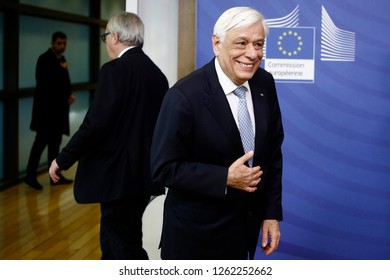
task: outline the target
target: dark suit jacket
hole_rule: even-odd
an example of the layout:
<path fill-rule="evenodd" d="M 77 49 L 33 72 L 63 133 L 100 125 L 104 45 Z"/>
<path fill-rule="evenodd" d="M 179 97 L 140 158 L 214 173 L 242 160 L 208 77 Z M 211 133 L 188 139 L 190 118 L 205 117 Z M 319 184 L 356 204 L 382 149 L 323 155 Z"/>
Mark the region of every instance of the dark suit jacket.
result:
<path fill-rule="evenodd" d="M 125 52 L 122 56 L 107 63 L 103 66 L 100 72 L 94 99 L 81 126 L 57 158 L 57 163 L 61 169 L 67 169 L 79 160 L 74 187 L 75 198 L 80 203 L 106 202 L 132 195 L 147 193 L 156 194 L 163 194 L 164 188 L 152 183 L 150 171 L 150 150 L 153 131 L 163 98 L 168 88 L 168 82 L 165 76 L 160 70 L 140 48 L 136 47 Z"/>
<path fill-rule="evenodd" d="M 257 191 L 251 194 L 229 188 L 225 195 L 228 168 L 233 162 L 244 154 L 239 132 L 227 100 L 218 80 L 213 60 L 203 67 L 180 81 L 169 90 L 164 100 L 156 126 L 152 148 L 152 174 L 155 181 L 169 187 L 165 203 L 163 230 L 161 242 L 163 259 L 246 259 L 248 250 L 253 258 L 262 219 L 273 219 L 282 220 L 281 191 L 282 161 L 281 146 L 283 139 L 283 131 L 279 106 L 273 76 L 260 68 L 249 82 L 252 95 L 256 127 L 254 165 L 260 165 L 264 173 Z"/>
<path fill-rule="evenodd" d="M 31 123 L 30 128 L 35 131 L 54 132 L 69 135 L 69 105 L 68 100 L 71 94 L 71 86 L 68 69 L 62 66 L 62 63 L 66 63 L 65 57 L 63 55 L 59 60 L 50 47 L 46 52 L 41 55 L 38 59 L 36 67 L 36 85 L 33 106 L 32 120 Z"/>

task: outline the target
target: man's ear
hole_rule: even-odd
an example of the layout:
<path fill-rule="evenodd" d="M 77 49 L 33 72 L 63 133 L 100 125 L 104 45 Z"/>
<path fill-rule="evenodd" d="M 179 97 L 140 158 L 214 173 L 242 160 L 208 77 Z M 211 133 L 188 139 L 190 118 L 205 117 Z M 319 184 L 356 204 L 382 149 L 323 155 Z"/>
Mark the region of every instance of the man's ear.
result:
<path fill-rule="evenodd" d="M 221 43 L 220 38 L 218 36 L 214 35 L 212 37 L 212 41 L 213 49 L 215 56 L 218 56 L 219 55 L 219 51 Z"/>
<path fill-rule="evenodd" d="M 117 33 L 118 32 L 112 32 L 112 35 L 114 40 L 114 44 L 117 44 L 119 41 L 119 37 Z"/>

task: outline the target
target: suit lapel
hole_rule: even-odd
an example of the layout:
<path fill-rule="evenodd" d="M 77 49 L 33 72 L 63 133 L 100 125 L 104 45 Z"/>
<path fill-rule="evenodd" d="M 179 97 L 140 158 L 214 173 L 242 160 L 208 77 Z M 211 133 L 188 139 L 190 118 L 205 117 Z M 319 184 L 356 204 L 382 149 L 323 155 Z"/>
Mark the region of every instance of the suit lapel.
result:
<path fill-rule="evenodd" d="M 226 136 L 232 143 L 233 147 L 242 147 L 241 139 L 238 128 L 236 124 L 233 116 L 228 102 L 222 88 L 219 83 L 218 79 L 214 65 L 214 60 L 208 64 L 206 68 L 210 91 L 207 94 L 205 100 L 205 104 L 215 118 L 218 123 L 226 135 Z"/>

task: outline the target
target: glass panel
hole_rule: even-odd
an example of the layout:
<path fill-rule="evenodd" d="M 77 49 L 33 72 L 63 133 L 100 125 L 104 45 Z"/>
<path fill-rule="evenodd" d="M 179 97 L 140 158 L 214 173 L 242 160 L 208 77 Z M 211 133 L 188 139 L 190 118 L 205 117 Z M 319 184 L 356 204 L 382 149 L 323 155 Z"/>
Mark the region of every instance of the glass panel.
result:
<path fill-rule="evenodd" d="M 19 72 L 19 87 L 35 87 L 35 68 L 38 57 L 50 47 L 51 39 L 52 34 L 57 31 L 63 31 L 67 36 L 67 48 L 64 54 L 67 60 L 68 64 L 71 81 L 73 83 L 89 82 L 89 27 L 85 25 L 76 24 L 65 22 L 37 18 L 26 16 L 21 16 L 20 25 L 20 40 L 19 61 L 20 65 Z"/>
<path fill-rule="evenodd" d="M 0 13 L 0 90 L 2 90 L 4 86 L 3 85 L 4 74 L 3 69 L 3 61 L 4 61 L 3 57 L 4 50 L 3 52 L 4 46 L 3 44 L 4 40 L 4 30 L 3 25 L 4 27 L 3 18 L 3 13 Z"/>
<path fill-rule="evenodd" d="M 77 131 L 82 122 L 89 107 L 90 102 L 89 99 L 89 93 L 88 91 L 84 91 L 82 92 L 78 92 L 74 93 L 75 97 L 76 97 L 76 101 L 71 105 L 69 117 L 70 123 L 70 136 L 63 136 L 63 138 L 61 148 L 65 146 L 70 139 L 73 134 Z"/>
<path fill-rule="evenodd" d="M 101 3 L 101 18 L 107 20 L 111 17 L 111 15 L 117 12 L 125 10 L 125 6 L 126 2 L 125 0 L 102 0 Z"/>
<path fill-rule="evenodd" d="M 102 0 L 101 3 L 101 18 L 107 20 L 111 17 L 111 15 L 117 12 L 125 10 L 126 1 L 124 0 Z M 109 59 L 106 48 L 103 42 L 100 42 L 104 45 L 100 48 L 100 66 L 109 61 Z M 102 35 L 105 31 L 105 27 L 104 27 L 102 28 L 101 29 L 101 33 Z"/>
<path fill-rule="evenodd" d="M 3 134 L 4 128 L 3 119 L 3 102 L 0 102 L 0 179 L 1 181 L 4 177 L 4 150 L 3 152 L 4 146 L 4 139 Z"/>
<path fill-rule="evenodd" d="M 4 128 L 3 119 L 4 121 L 3 112 L 3 102 L 0 101 L 0 179 L 1 181 L 4 177 L 4 150 L 3 152 L 4 146 L 4 142 L 3 138 Z M 4 75 L 3 66 L 3 51 L 4 47 L 3 45 L 4 39 L 3 41 L 4 34 L 3 25 L 4 27 L 3 20 L 3 13 L 0 13 L 0 89 L 1 91 L 4 87 L 3 82 Z"/>
<path fill-rule="evenodd" d="M 35 138 L 35 132 L 30 130 L 30 125 L 32 113 L 32 108 L 33 98 L 24 98 L 19 100 L 19 173 L 25 172 L 27 165 L 28 160 L 32 145 Z M 46 148 L 41 157 L 41 163 L 47 163 L 47 150 Z"/>
<path fill-rule="evenodd" d="M 90 1 L 88 0 L 65 0 L 67 1 L 61 0 L 20 0 L 20 3 L 49 9 L 81 15 L 85 16 L 89 16 L 89 5 Z"/>
<path fill-rule="evenodd" d="M 19 100 L 19 172 L 21 173 L 25 172 L 27 165 L 28 160 L 32 145 L 35 138 L 35 132 L 30 130 L 30 125 L 31 119 L 33 98 L 24 98 Z M 82 122 L 87 111 L 89 107 L 89 92 L 87 91 L 79 92 L 73 94 L 76 96 L 76 101 L 72 105 L 70 109 L 69 119 L 70 121 L 70 136 L 63 136 L 61 148 L 64 147 L 69 140 L 72 135 L 77 131 Z M 47 147 L 41 157 L 40 164 L 47 164 Z"/>
<path fill-rule="evenodd" d="M 102 45 L 100 48 L 100 66 L 101 66 L 110 60 L 108 55 L 105 43 L 102 43 L 104 42 L 100 40 L 100 41 Z M 101 32 L 99 33 L 103 34 L 105 32 L 105 28 L 101 28 Z"/>

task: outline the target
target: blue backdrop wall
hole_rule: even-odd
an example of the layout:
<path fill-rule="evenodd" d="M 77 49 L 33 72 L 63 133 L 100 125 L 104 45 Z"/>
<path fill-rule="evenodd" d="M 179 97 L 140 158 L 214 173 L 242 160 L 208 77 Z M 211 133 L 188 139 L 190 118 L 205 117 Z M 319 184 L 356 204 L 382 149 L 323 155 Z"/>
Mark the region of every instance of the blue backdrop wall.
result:
<path fill-rule="evenodd" d="M 211 39 L 214 23 L 222 12 L 233 6 L 251 6 L 264 14 L 270 27 L 270 33 L 266 43 L 262 67 L 274 74 L 282 112 L 285 131 L 284 156 L 283 199 L 285 218 L 281 224 L 282 238 L 278 252 L 272 255 L 270 259 L 390 259 L 390 53 L 389 18 L 390 1 L 334 0 L 323 1 L 303 0 L 227 0 L 223 1 L 197 0 L 197 68 L 213 58 Z M 257 259 L 264 258 L 259 251 Z"/>

